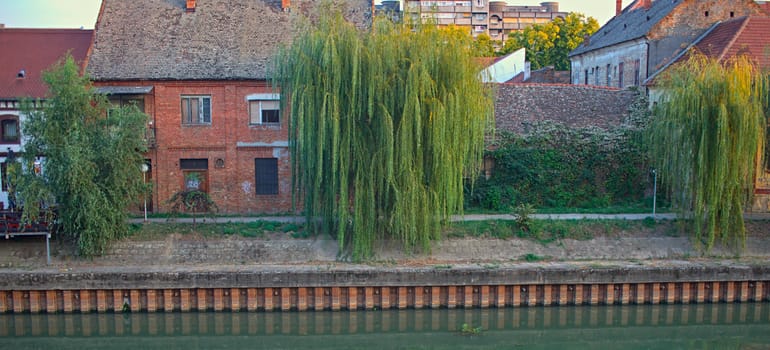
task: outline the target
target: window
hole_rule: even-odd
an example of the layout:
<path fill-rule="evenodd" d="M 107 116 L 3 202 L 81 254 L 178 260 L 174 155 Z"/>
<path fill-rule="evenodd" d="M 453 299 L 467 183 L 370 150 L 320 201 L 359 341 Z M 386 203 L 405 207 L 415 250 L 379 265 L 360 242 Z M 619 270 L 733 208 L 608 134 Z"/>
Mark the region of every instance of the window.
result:
<path fill-rule="evenodd" d="M 625 87 L 624 86 L 623 82 L 624 74 L 624 63 L 622 62 L 620 62 L 618 66 L 618 86 L 621 88 Z"/>
<path fill-rule="evenodd" d="M 211 96 L 182 96 L 181 101 L 182 124 L 189 125 L 194 125 L 211 124 Z"/>
<path fill-rule="evenodd" d="M 251 100 L 249 103 L 249 108 L 250 124 L 280 124 L 280 106 L 278 100 Z"/>
<path fill-rule="evenodd" d="M 1 190 L 5 192 L 8 192 L 8 176 L 7 169 L 8 161 L 7 161 L 0 163 Z"/>
<path fill-rule="evenodd" d="M 2 133 L 1 138 L 2 143 L 10 143 L 15 144 L 19 143 L 20 138 L 18 118 L 13 117 L 1 120 L 0 123 L 0 127 Z"/>
<path fill-rule="evenodd" d="M 588 69 L 585 69 L 584 74 L 585 74 L 584 83 L 586 85 L 588 85 L 589 81 L 589 73 Z"/>
<path fill-rule="evenodd" d="M 611 78 L 612 80 L 611 73 L 611 64 L 607 64 L 606 69 L 606 86 L 611 86 Z"/>
<path fill-rule="evenodd" d="M 207 193 L 207 181 L 208 159 L 179 159 L 180 170 L 182 171 L 184 188 L 187 189 L 196 189 Z"/>
<path fill-rule="evenodd" d="M 639 87 L 640 83 L 641 74 L 640 69 L 640 61 L 638 58 L 634 63 L 634 85 Z"/>
<path fill-rule="evenodd" d="M 600 83 L 600 78 L 599 80 L 600 74 L 600 68 L 601 67 L 597 66 L 595 68 L 594 78 L 595 84 L 596 85 L 598 86 Z"/>
<path fill-rule="evenodd" d="M 109 100 L 112 105 L 116 107 L 123 107 L 127 106 L 134 105 L 142 112 L 146 111 L 145 110 L 144 100 L 143 97 L 135 95 L 123 95 L 117 94 L 115 95 L 110 95 Z"/>
<path fill-rule="evenodd" d="M 255 158 L 255 179 L 256 195 L 273 195 L 278 194 L 278 167 L 277 158 Z"/>

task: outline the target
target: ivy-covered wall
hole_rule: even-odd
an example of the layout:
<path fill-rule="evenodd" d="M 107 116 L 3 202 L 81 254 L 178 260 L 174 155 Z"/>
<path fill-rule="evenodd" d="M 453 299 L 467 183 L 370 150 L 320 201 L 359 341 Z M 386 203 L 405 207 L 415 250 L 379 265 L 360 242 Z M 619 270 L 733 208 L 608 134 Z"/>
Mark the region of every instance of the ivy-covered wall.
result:
<path fill-rule="evenodd" d="M 497 210 L 506 210 L 522 204 L 531 204 L 538 208 L 593 208 L 640 203 L 646 196 L 651 196 L 652 180 L 642 135 L 648 119 L 647 99 L 638 93 L 620 125 L 606 129 L 595 127 L 569 127 L 560 122 L 544 120 L 530 124 L 529 131 L 525 134 L 499 132 L 496 138 L 494 150 L 487 151 L 487 156 L 495 161 L 489 179 L 483 176 L 466 188 L 466 208 L 479 208 Z"/>

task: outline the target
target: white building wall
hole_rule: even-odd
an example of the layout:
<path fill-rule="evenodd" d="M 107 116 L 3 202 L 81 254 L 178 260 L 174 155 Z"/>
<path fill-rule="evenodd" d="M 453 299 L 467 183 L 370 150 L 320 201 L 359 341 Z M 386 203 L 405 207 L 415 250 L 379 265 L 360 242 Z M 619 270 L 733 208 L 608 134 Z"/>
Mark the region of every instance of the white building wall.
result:
<path fill-rule="evenodd" d="M 586 74 L 587 76 L 587 85 L 606 86 L 624 88 L 643 83 L 648 74 L 647 69 L 647 59 L 648 55 L 647 44 L 644 39 L 638 39 L 591 51 L 571 57 L 571 78 L 572 84 L 586 84 Z M 621 62 L 623 69 L 622 87 L 620 85 L 620 72 Z M 636 79 L 636 63 L 639 67 L 638 79 Z M 609 85 L 607 70 L 609 65 Z"/>
<path fill-rule="evenodd" d="M 520 73 L 525 73 L 525 80 L 527 79 L 529 73 L 526 69 L 526 51 L 524 47 L 505 56 L 485 69 L 481 73 L 481 80 L 486 83 L 490 82 L 499 83 L 503 83 L 510 80 Z"/>

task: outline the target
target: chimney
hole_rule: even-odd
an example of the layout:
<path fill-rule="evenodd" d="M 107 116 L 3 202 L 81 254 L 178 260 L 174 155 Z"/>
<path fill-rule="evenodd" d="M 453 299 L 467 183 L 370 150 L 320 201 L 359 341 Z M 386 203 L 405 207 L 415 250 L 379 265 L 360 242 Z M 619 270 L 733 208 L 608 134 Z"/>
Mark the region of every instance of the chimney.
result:
<path fill-rule="evenodd" d="M 5 28 L 5 24 L 1 23 L 0 24 L 0 29 L 4 29 Z"/>
<path fill-rule="evenodd" d="M 281 7 L 283 11 L 289 11 L 290 7 L 290 0 L 281 0 Z"/>
<path fill-rule="evenodd" d="M 616 0 L 616 12 L 615 16 L 617 16 L 621 14 L 622 10 L 622 0 Z"/>
<path fill-rule="evenodd" d="M 186 0 L 186 12 L 190 13 L 191 12 L 195 12 L 196 4 L 196 0 Z"/>
<path fill-rule="evenodd" d="M 651 6 L 652 0 L 637 0 L 631 5 L 631 9 L 633 10 L 643 8 L 647 11 Z"/>

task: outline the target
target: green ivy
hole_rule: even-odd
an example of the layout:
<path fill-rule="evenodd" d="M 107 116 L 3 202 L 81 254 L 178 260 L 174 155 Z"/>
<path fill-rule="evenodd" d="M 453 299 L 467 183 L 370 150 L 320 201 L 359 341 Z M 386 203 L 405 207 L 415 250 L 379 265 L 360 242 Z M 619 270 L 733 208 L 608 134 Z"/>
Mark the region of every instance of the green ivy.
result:
<path fill-rule="evenodd" d="M 536 123 L 532 127 L 532 131 L 525 135 L 506 133 L 499 135 L 495 150 L 487 151 L 486 156 L 493 158 L 495 163 L 491 178 L 487 179 L 483 177 L 476 181 L 474 187 L 466 186 L 466 208 L 478 208 L 494 210 L 509 210 L 521 204 L 527 203 L 539 208 L 600 208 L 615 205 L 627 205 L 644 200 L 646 190 L 652 186 L 649 176 L 649 163 L 641 136 L 648 119 L 647 98 L 640 94 L 630 108 L 630 113 L 622 125 L 610 130 L 595 128 L 568 128 L 559 123 L 550 121 Z"/>

